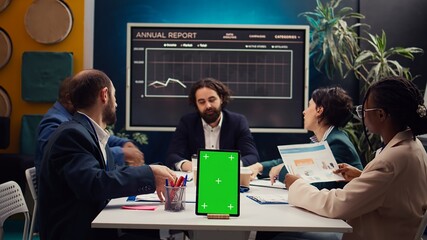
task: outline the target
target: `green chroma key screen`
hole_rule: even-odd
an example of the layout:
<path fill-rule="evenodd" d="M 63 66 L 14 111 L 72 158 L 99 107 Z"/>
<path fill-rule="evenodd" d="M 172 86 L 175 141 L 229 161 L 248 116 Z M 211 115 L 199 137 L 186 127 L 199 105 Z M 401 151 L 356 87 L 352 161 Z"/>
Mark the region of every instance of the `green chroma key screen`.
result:
<path fill-rule="evenodd" d="M 239 216 L 239 185 L 240 163 L 240 156 L 239 151 L 217 150 L 200 150 L 198 156 L 197 186 L 196 205 L 196 214 L 200 215 L 213 214 L 228 214 L 231 216 Z"/>

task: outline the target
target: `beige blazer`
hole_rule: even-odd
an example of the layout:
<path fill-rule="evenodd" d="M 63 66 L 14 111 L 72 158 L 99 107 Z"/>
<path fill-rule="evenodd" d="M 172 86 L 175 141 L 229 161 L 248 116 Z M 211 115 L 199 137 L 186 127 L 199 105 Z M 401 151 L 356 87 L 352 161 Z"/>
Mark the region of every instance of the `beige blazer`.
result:
<path fill-rule="evenodd" d="M 343 189 L 319 190 L 301 179 L 296 180 L 289 190 L 289 203 L 327 217 L 345 219 L 353 228 L 353 234 L 344 234 L 343 239 L 381 240 L 402 239 L 413 240 L 418 226 L 427 207 L 427 153 L 419 140 L 414 141 L 410 129 L 397 134 L 377 156 L 364 169 L 361 176 L 350 181 Z"/>

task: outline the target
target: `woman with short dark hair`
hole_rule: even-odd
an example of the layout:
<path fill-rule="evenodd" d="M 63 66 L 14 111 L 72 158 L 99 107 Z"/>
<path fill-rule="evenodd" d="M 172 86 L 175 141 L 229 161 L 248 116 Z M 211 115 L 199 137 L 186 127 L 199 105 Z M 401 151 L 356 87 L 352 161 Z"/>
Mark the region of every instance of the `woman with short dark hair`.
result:
<path fill-rule="evenodd" d="M 313 142 L 325 141 L 328 143 L 337 163 L 347 163 L 359 169 L 363 169 L 360 159 L 354 146 L 349 139 L 346 133 L 339 129 L 345 126 L 352 117 L 352 111 L 353 109 L 352 100 L 345 90 L 339 87 L 331 87 L 329 88 L 321 88 L 317 89 L 313 92 L 307 108 L 303 111 L 304 119 L 304 128 L 310 131 L 314 132 L 314 136 L 310 138 Z M 288 173 L 283 163 L 282 159 L 276 159 L 257 163 L 250 166 L 251 170 L 256 174 L 260 174 L 263 177 L 277 178 L 280 182 L 284 182 L 284 176 Z M 312 184 L 320 189 L 325 188 L 329 189 L 336 188 L 342 188 L 346 182 L 322 182 Z"/>

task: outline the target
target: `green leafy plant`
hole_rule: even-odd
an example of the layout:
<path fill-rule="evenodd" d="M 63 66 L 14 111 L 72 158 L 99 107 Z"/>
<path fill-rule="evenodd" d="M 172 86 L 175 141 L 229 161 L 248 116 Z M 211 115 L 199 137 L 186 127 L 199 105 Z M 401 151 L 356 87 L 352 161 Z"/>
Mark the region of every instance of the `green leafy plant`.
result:
<path fill-rule="evenodd" d="M 115 133 L 114 130 L 114 125 L 109 125 L 111 126 L 107 126 L 107 129 L 111 135 L 114 135 L 121 138 L 124 138 L 135 141 L 141 145 L 147 144 L 148 146 L 148 138 L 146 134 L 138 132 L 133 132 L 135 133 L 130 134 L 123 129 L 118 132 Z"/>
<path fill-rule="evenodd" d="M 323 4 L 320 0 L 316 0 L 317 5 L 314 12 L 304 12 L 299 15 L 306 18 L 311 28 L 310 56 L 313 60 L 315 68 L 332 80 L 337 72 L 341 78 L 346 78 L 351 72 L 358 79 L 363 81 L 362 88 L 362 94 L 367 90 L 371 84 L 387 76 L 402 76 L 409 80 L 413 79 L 408 68 L 403 67 L 398 61 L 392 58 L 399 56 L 413 60 L 416 53 L 422 53 L 423 49 L 412 47 L 407 48 L 399 47 L 394 47 L 387 50 L 386 41 L 386 35 L 384 30 L 380 36 L 367 33 L 370 38 L 365 38 L 359 37 L 357 30 L 361 27 L 370 27 L 366 24 L 356 23 L 352 25 L 347 24 L 348 20 L 358 21 L 366 17 L 362 14 L 353 12 L 352 8 L 348 7 L 338 8 L 342 0 L 331 0 Z M 368 145 L 362 122 L 355 114 L 353 118 L 344 129 L 348 134 L 352 142 L 359 151 L 360 156 L 368 163 L 373 157 L 373 152 Z M 373 150 L 381 146 L 381 141 L 380 137 L 369 132 L 367 136 L 372 145 Z M 359 46 L 359 41 L 367 41 L 374 50 L 362 50 Z"/>
<path fill-rule="evenodd" d="M 353 12 L 353 8 L 345 7 L 341 9 L 337 9 L 342 0 L 332 0 L 324 5 L 320 0 L 317 0 L 317 5 L 314 12 L 304 12 L 299 15 L 306 18 L 310 26 L 311 31 L 310 40 L 310 55 L 313 59 L 315 68 L 320 72 L 325 73 L 328 78 L 332 80 L 337 70 L 341 77 L 345 76 L 353 67 L 354 60 L 360 50 L 358 39 L 357 28 L 365 24 L 358 23 L 351 25 L 346 24 L 348 19 L 363 19 L 364 15 Z"/>
<path fill-rule="evenodd" d="M 386 33 L 383 30 L 381 36 L 368 33 L 369 39 L 361 38 L 369 43 L 373 50 L 365 50 L 361 51 L 355 60 L 353 69 L 356 77 L 363 80 L 365 82 L 364 86 L 367 87 L 385 77 L 390 76 L 397 76 L 404 77 L 409 80 L 412 80 L 413 78 L 408 68 L 403 67 L 400 63 L 392 58 L 398 56 L 414 60 L 414 54 L 419 53 L 423 53 L 422 49 L 414 47 L 402 48 L 404 47 L 394 47 L 387 49 Z"/>

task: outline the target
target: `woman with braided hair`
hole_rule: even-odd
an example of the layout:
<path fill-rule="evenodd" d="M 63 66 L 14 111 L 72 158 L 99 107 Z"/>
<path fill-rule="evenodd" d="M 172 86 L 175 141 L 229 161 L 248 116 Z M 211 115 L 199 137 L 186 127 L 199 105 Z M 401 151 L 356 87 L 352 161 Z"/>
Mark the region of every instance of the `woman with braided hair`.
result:
<path fill-rule="evenodd" d="M 423 146 L 416 136 L 427 132 L 427 122 L 426 109 L 423 98 L 420 92 L 412 82 L 402 78 L 387 78 L 374 84 L 368 89 L 362 106 L 357 107 L 357 113 L 362 119 L 365 126 L 372 132 L 381 136 L 383 141 L 383 146 L 377 153 L 376 157 L 361 171 L 346 164 L 339 164 L 339 168 L 336 172 L 341 173 L 348 182 L 343 189 L 319 190 L 294 175 L 286 174 L 285 183 L 289 191 L 289 203 L 327 217 L 345 219 L 353 228 L 353 232 L 344 234 L 342 239 L 413 239 L 427 206 L 427 155 Z"/>

